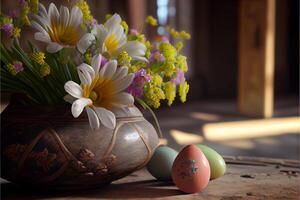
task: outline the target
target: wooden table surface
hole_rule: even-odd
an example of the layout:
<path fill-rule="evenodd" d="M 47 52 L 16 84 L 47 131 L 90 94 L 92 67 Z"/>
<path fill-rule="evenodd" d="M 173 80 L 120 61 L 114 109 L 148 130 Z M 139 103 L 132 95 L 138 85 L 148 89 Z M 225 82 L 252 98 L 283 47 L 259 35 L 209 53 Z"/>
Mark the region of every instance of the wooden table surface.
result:
<path fill-rule="evenodd" d="M 177 189 L 171 182 L 161 182 L 157 181 L 144 169 L 138 171 L 103 188 L 98 188 L 89 190 L 61 192 L 55 191 L 43 191 L 18 187 L 10 183 L 2 183 L 2 199 L 42 199 L 61 200 L 74 199 L 78 200 L 111 199 L 148 199 L 152 198 L 159 199 L 220 199 L 224 200 L 239 199 L 299 199 L 300 191 L 300 162 L 295 160 L 285 160 L 244 157 L 226 157 L 228 169 L 224 177 L 211 181 L 206 189 L 200 193 L 192 194 L 185 194 Z"/>

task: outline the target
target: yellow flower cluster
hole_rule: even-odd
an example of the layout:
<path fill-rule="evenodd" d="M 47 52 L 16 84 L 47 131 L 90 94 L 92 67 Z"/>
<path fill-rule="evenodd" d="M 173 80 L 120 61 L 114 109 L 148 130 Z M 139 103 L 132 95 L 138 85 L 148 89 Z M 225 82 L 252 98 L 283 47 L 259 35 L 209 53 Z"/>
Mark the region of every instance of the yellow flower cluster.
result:
<path fill-rule="evenodd" d="M 147 16 L 146 21 L 145 19 L 146 23 L 147 23 L 151 25 L 152 26 L 157 26 L 158 24 L 156 19 L 152 16 Z"/>
<path fill-rule="evenodd" d="M 35 52 L 31 54 L 31 59 L 37 63 L 41 65 L 44 65 L 45 63 L 45 54 L 42 52 Z"/>
<path fill-rule="evenodd" d="M 158 48 L 161 54 L 165 57 L 166 61 L 170 61 L 171 62 L 175 61 L 176 51 L 176 49 L 168 42 L 162 42 L 164 43 L 160 43 Z"/>
<path fill-rule="evenodd" d="M 41 66 L 40 71 L 41 76 L 44 77 L 50 74 L 51 70 L 49 65 L 46 63 L 45 64 Z"/>
<path fill-rule="evenodd" d="M 40 69 L 40 73 L 42 77 L 44 77 L 50 74 L 51 70 L 50 66 L 45 62 L 45 53 L 41 52 L 33 52 L 31 55 L 31 59 L 40 65 L 41 65 Z"/>
<path fill-rule="evenodd" d="M 128 33 L 129 28 L 127 23 L 125 22 L 127 21 L 123 21 L 120 23 L 121 25 L 124 29 L 125 34 L 129 34 Z"/>
<path fill-rule="evenodd" d="M 17 27 L 14 27 L 12 30 L 13 37 L 15 38 L 19 38 L 20 37 L 21 29 Z"/>
<path fill-rule="evenodd" d="M 190 34 L 184 31 L 182 31 L 181 30 L 180 35 L 183 39 L 188 40 L 191 38 Z"/>
<path fill-rule="evenodd" d="M 1 21 L 1 26 L 5 24 L 12 24 L 13 22 L 12 18 L 8 17 L 9 16 L 4 16 Z"/>
<path fill-rule="evenodd" d="M 187 72 L 188 70 L 188 66 L 186 61 L 186 57 L 181 55 L 180 55 L 178 56 L 177 56 L 176 60 L 176 64 L 179 68 L 181 70 L 184 72 Z"/>
<path fill-rule="evenodd" d="M 189 40 L 191 38 L 190 34 L 185 31 L 181 31 L 179 32 L 175 30 L 175 29 L 168 26 L 167 25 L 166 29 L 170 34 L 172 37 L 176 39 L 177 38 L 181 37 L 182 39 Z"/>
<path fill-rule="evenodd" d="M 167 77 L 171 77 L 176 71 L 176 68 L 174 64 L 175 63 L 169 62 L 164 62 L 161 67 L 163 72 L 165 73 L 163 74 Z"/>
<path fill-rule="evenodd" d="M 38 12 L 38 10 L 39 0 L 30 0 L 28 1 L 30 9 L 32 13 L 37 14 Z"/>
<path fill-rule="evenodd" d="M 15 76 L 17 73 L 17 72 L 13 64 L 8 64 L 7 67 L 8 70 L 11 75 Z"/>
<path fill-rule="evenodd" d="M 179 41 L 176 45 L 176 51 L 179 52 L 180 52 L 183 47 L 183 45 L 182 41 Z"/>
<path fill-rule="evenodd" d="M 185 103 L 184 102 L 186 101 L 186 97 L 189 90 L 189 84 L 185 81 L 183 82 L 179 85 L 179 94 L 181 102 Z"/>
<path fill-rule="evenodd" d="M 176 85 L 173 83 L 169 81 L 165 83 L 164 82 L 164 87 L 166 99 L 168 100 L 168 105 L 170 106 L 173 102 L 175 100 L 176 94 Z"/>
<path fill-rule="evenodd" d="M 85 63 L 89 64 L 90 66 L 92 59 L 92 55 L 88 50 L 84 55 L 84 59 Z"/>
<path fill-rule="evenodd" d="M 156 108 L 160 107 L 160 101 L 164 99 L 165 99 L 165 95 L 162 89 L 161 88 L 151 84 L 152 83 L 149 83 L 145 86 L 144 93 L 145 100 L 148 105 L 153 107 Z"/>
<path fill-rule="evenodd" d="M 31 23 L 29 19 L 29 15 L 28 17 L 30 10 L 30 6 L 29 8 L 28 4 L 24 4 L 26 5 L 23 7 L 21 11 L 20 18 L 22 23 L 27 25 L 31 25 Z"/>
<path fill-rule="evenodd" d="M 78 8 L 82 11 L 83 16 L 83 20 L 84 20 L 88 22 L 92 22 L 93 17 L 92 16 L 90 11 L 89 6 L 85 0 L 82 0 L 77 3 Z"/>
<path fill-rule="evenodd" d="M 132 59 L 128 54 L 126 51 L 122 51 L 118 56 L 118 59 L 117 60 L 119 65 L 127 66 L 131 64 L 130 63 Z"/>

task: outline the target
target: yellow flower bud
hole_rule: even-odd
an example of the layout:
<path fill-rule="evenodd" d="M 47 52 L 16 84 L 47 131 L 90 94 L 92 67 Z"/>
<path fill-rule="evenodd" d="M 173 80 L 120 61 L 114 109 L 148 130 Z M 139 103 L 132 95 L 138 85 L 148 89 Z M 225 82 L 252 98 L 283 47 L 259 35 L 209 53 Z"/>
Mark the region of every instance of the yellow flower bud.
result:
<path fill-rule="evenodd" d="M 126 51 L 123 51 L 119 54 L 118 59 L 118 64 L 121 65 L 126 65 L 130 64 L 130 63 L 132 59 L 128 54 Z"/>
<path fill-rule="evenodd" d="M 179 94 L 181 102 L 185 103 L 184 102 L 186 101 L 186 97 L 189 90 L 189 84 L 185 81 L 181 83 L 180 82 L 179 89 Z"/>
<path fill-rule="evenodd" d="M 35 52 L 31 54 L 31 59 L 37 63 L 41 65 L 43 65 L 45 62 L 45 54 L 42 52 Z"/>
<path fill-rule="evenodd" d="M 180 35 L 183 39 L 189 40 L 191 38 L 190 34 L 184 31 L 182 31 L 181 30 Z"/>
<path fill-rule="evenodd" d="M 125 34 L 128 34 L 128 26 L 126 22 L 127 21 L 123 21 L 120 23 L 123 28 L 124 28 Z"/>
<path fill-rule="evenodd" d="M 41 76 L 44 77 L 50 74 L 51 70 L 49 65 L 46 63 L 45 64 L 41 66 L 40 71 Z"/>
<path fill-rule="evenodd" d="M 21 29 L 17 27 L 15 27 L 12 29 L 13 37 L 15 38 L 19 38 L 20 37 Z"/>
<path fill-rule="evenodd" d="M 146 23 L 147 23 L 151 25 L 152 26 L 157 26 L 158 24 L 156 19 L 152 16 L 147 16 L 146 21 L 145 19 Z"/>
<path fill-rule="evenodd" d="M 165 94 L 166 98 L 168 101 L 168 105 L 170 106 L 173 102 L 176 96 L 176 85 L 174 83 L 170 82 L 166 82 L 164 85 Z"/>
<path fill-rule="evenodd" d="M 180 41 L 179 41 L 176 46 L 177 53 L 178 52 L 180 52 L 183 46 L 183 43 Z"/>
<path fill-rule="evenodd" d="M 77 3 L 78 8 L 82 11 L 83 16 L 83 20 L 85 20 L 89 22 L 91 22 L 93 18 L 90 11 L 89 6 L 85 0 L 82 0 Z"/>

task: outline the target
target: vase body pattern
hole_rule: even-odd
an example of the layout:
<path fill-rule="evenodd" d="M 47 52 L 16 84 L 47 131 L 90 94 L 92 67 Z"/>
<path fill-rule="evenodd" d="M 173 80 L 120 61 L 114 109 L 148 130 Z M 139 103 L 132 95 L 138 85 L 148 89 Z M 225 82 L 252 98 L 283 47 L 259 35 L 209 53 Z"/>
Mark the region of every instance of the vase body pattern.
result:
<path fill-rule="evenodd" d="M 146 165 L 159 143 L 158 135 L 152 125 L 147 121 L 136 107 L 131 107 L 115 110 L 117 121 L 115 129 L 111 130 L 101 125 L 99 130 L 92 130 L 89 125 L 89 121 L 84 111 L 80 117 L 75 118 L 71 115 L 70 106 L 46 107 L 32 107 L 9 105 L 1 115 L 1 177 L 15 183 L 51 188 L 64 189 L 70 189 L 96 187 L 107 184 L 114 180 L 121 178 Z"/>

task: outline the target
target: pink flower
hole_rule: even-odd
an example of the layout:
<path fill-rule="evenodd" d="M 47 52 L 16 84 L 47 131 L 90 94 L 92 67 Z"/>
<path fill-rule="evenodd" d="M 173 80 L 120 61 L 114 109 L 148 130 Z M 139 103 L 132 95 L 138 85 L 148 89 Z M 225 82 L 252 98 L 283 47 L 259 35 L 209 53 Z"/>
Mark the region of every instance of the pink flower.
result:
<path fill-rule="evenodd" d="M 11 12 L 10 10 L 9 16 L 12 18 L 18 18 L 19 16 L 19 10 L 12 10 Z"/>
<path fill-rule="evenodd" d="M 168 38 L 165 36 L 164 36 L 161 38 L 161 42 L 169 42 L 169 38 Z"/>
<path fill-rule="evenodd" d="M 143 68 L 136 72 L 134 78 L 134 79 L 131 85 L 127 88 L 127 92 L 131 94 L 135 97 L 141 97 L 143 95 L 144 89 L 144 85 L 151 80 L 151 76 L 147 74 L 146 70 Z"/>
<path fill-rule="evenodd" d="M 135 29 L 130 29 L 130 34 L 135 35 L 139 34 L 137 33 L 139 32 Z"/>
<path fill-rule="evenodd" d="M 149 62 L 160 61 L 164 61 L 165 59 L 163 55 L 157 50 L 156 50 L 152 52 L 149 58 Z"/>
<path fill-rule="evenodd" d="M 13 24 L 4 24 L 2 27 L 2 31 L 3 29 L 6 33 L 8 37 L 13 37 L 13 33 L 12 32 L 13 28 Z"/>
<path fill-rule="evenodd" d="M 179 69 L 177 69 L 176 77 L 171 80 L 171 82 L 176 84 L 177 85 L 178 85 L 183 82 L 185 81 L 184 72 Z"/>
<path fill-rule="evenodd" d="M 101 68 L 108 62 L 108 58 L 107 60 L 104 56 L 101 57 L 101 61 L 100 68 Z"/>
<path fill-rule="evenodd" d="M 14 63 L 14 67 L 17 73 L 24 70 L 22 62 L 18 61 L 15 61 Z"/>

